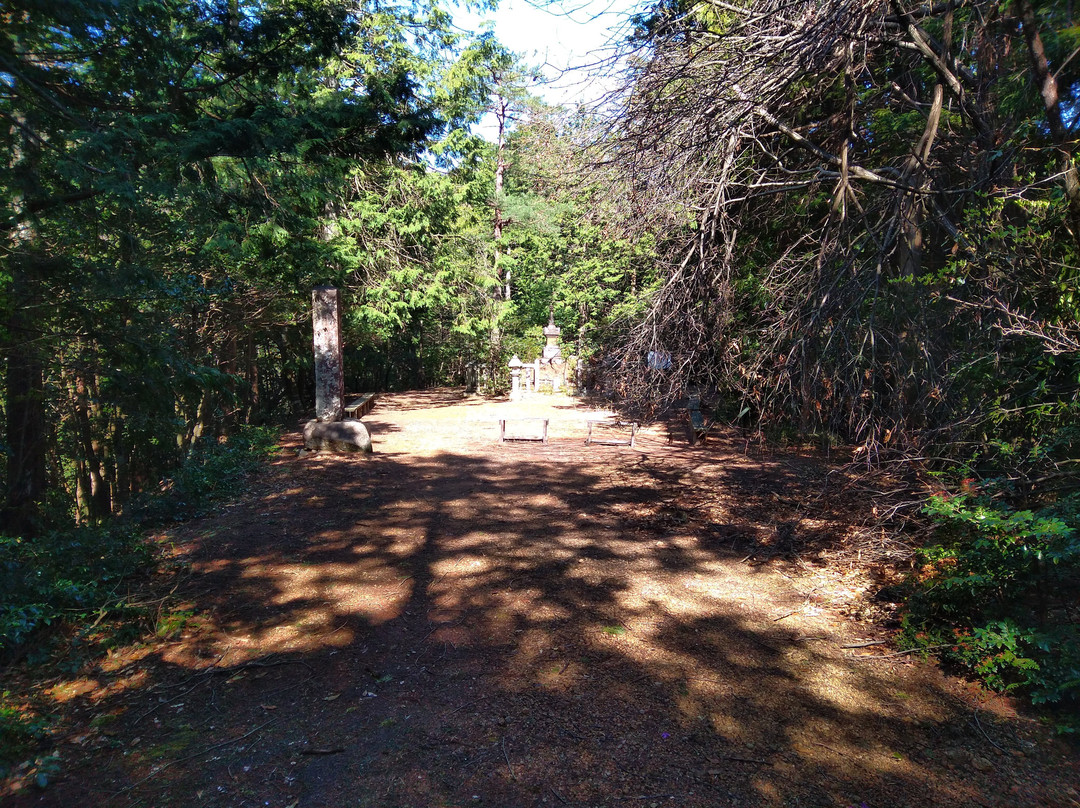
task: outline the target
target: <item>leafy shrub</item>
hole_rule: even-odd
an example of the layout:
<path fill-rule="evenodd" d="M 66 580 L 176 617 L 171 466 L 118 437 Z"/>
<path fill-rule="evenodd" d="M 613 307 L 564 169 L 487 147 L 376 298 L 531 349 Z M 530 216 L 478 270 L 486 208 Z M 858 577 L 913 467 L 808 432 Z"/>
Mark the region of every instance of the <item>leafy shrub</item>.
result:
<path fill-rule="evenodd" d="M 945 660 L 962 665 L 996 690 L 1025 692 L 1034 703 L 1055 704 L 1072 713 L 1080 703 L 1080 631 L 1076 611 L 1077 582 L 1080 578 L 1080 539 L 1071 508 L 1035 513 L 993 504 L 986 497 L 970 492 L 955 496 L 935 495 L 925 509 L 937 523 L 936 543 L 920 552 L 923 565 L 920 584 L 909 602 L 903 624 L 903 638 L 908 647 L 938 650 Z M 1064 730 L 1076 724 L 1067 722 L 1061 726 Z"/>
<path fill-rule="evenodd" d="M 160 494 L 145 499 L 134 509 L 136 520 L 117 520 L 101 526 L 83 526 L 47 533 L 32 540 L 0 536 L 0 662 L 8 659 L 38 630 L 58 623 L 89 624 L 106 616 L 128 623 L 145 617 L 139 609 L 125 604 L 124 582 L 151 569 L 155 551 L 135 522 L 181 519 L 198 514 L 214 502 L 238 492 L 245 474 L 273 452 L 277 434 L 271 429 L 248 428 L 226 443 L 208 441 L 195 447 Z"/>
<path fill-rule="evenodd" d="M 0 772 L 4 771 L 6 767 L 47 735 L 47 724 L 39 718 L 28 713 L 10 700 L 10 694 L 6 690 L 0 697 Z"/>
<path fill-rule="evenodd" d="M 241 490 L 244 477 L 277 450 L 278 431 L 271 427 L 247 426 L 226 440 L 204 438 L 196 441 L 183 462 L 168 479 L 164 480 L 159 491 L 141 498 L 131 507 L 132 514 L 137 520 L 146 524 L 179 521 L 201 515 L 216 503 L 235 495 Z"/>
<path fill-rule="evenodd" d="M 153 558 L 152 548 L 133 527 L 114 524 L 107 527 L 83 526 L 63 531 L 54 531 L 27 541 L 19 537 L 0 537 L 0 658 L 7 657 L 37 630 L 63 620 L 76 621 L 120 600 L 119 588 L 125 579 L 148 568 Z"/>

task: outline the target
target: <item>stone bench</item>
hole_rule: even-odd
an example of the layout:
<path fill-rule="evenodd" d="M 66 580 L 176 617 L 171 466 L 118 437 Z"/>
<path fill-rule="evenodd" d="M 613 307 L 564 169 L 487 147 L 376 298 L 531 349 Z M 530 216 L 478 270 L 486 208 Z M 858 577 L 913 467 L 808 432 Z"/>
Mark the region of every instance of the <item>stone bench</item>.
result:
<path fill-rule="evenodd" d="M 377 395 L 374 393 L 368 393 L 353 401 L 344 407 L 344 414 L 346 418 L 355 419 L 361 418 L 372 410 L 375 406 Z"/>
<path fill-rule="evenodd" d="M 634 448 L 638 424 L 634 422 L 610 421 L 604 418 L 586 419 L 588 433 L 585 441 L 586 445 L 596 444 L 601 445 L 626 445 Z M 603 429 L 630 429 L 630 435 L 628 440 L 624 438 L 594 438 L 593 433 L 594 426 Z"/>
<path fill-rule="evenodd" d="M 513 441 L 538 441 L 546 444 L 548 437 L 548 427 L 549 419 L 545 418 L 533 418 L 523 417 L 521 418 L 505 418 L 499 419 L 500 429 L 500 442 Z M 507 435 L 506 428 L 508 422 L 512 423 L 523 422 L 539 422 L 542 426 L 542 435 Z"/>
<path fill-rule="evenodd" d="M 707 420 L 699 409 L 688 409 L 691 436 L 690 441 L 691 445 L 702 443 L 706 440 L 707 436 L 715 422 L 711 419 Z"/>

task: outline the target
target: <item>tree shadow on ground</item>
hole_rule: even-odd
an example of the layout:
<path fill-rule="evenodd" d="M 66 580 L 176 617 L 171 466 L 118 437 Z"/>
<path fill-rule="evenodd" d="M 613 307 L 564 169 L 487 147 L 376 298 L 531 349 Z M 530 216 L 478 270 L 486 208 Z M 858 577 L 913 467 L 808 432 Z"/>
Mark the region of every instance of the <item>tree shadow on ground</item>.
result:
<path fill-rule="evenodd" d="M 746 566 L 728 543 L 680 522 L 676 504 L 682 487 L 702 482 L 741 490 L 792 485 L 799 473 L 784 464 L 755 459 L 760 478 L 736 464 L 718 466 L 696 455 L 675 463 L 654 463 L 615 451 L 596 453 L 590 463 L 531 457 L 501 448 L 484 455 L 445 452 L 427 457 L 388 453 L 368 458 L 280 459 L 263 478 L 255 494 L 218 516 L 185 525 L 174 535 L 191 570 L 179 593 L 198 611 L 185 638 L 111 659 L 56 696 L 72 700 L 95 731 L 82 740 L 89 761 L 40 794 L 16 796 L 13 805 L 71 805 L 81 792 L 101 806 L 170 805 L 423 806 L 478 805 L 878 806 L 1067 804 L 1058 759 L 1034 757 L 1016 727 L 984 716 L 980 725 L 956 690 L 932 668 L 861 660 L 839 647 L 853 635 L 820 613 L 781 622 L 776 614 L 802 602 L 802 595 L 774 570 Z M 728 530 L 754 532 L 769 515 L 735 507 Z M 1018 792 L 1003 791 L 993 768 L 1013 768 Z"/>

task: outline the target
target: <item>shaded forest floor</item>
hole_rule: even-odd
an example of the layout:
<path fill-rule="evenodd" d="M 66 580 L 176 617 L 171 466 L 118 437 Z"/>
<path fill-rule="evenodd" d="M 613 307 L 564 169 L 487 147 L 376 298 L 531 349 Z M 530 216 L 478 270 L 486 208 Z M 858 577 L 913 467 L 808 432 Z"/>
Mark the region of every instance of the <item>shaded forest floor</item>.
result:
<path fill-rule="evenodd" d="M 183 617 L 180 635 L 119 648 L 108 659 L 44 685 L 63 712 L 58 774 L 45 790 L 7 783 L 2 804 L 24 806 L 488 806 L 1077 806 L 1080 775 L 1077 753 L 1004 699 L 942 674 L 933 664 L 892 652 L 885 627 L 866 620 L 877 581 L 871 565 L 840 563 L 828 551 L 852 535 L 859 505 L 828 485 L 823 462 L 795 452 L 754 453 L 734 434 L 691 449 L 677 421 L 640 432 L 636 447 L 584 445 L 586 407 L 555 397 L 516 406 L 442 391 L 384 396 L 369 417 L 377 452 L 369 458 L 298 454 L 298 435 L 234 506 L 161 534 L 182 571 L 167 584 Z M 499 443 L 497 416 L 508 411 L 551 418 L 550 443 Z"/>

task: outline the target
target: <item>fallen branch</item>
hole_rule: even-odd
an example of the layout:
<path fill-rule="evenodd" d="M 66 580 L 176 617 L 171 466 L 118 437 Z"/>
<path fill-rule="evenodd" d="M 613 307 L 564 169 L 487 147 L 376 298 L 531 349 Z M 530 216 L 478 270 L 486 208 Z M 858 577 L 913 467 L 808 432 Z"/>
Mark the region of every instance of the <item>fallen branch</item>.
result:
<path fill-rule="evenodd" d="M 486 699 L 486 697 L 481 697 L 481 698 L 466 702 L 453 709 L 444 715 L 451 715 L 469 706 L 477 703 Z"/>
<path fill-rule="evenodd" d="M 549 785 L 548 787 L 551 792 L 562 804 L 567 805 L 571 804 L 555 789 L 555 788 Z"/>
<path fill-rule="evenodd" d="M 746 758 L 738 756 L 722 756 L 717 759 L 724 761 L 771 766 L 773 764 L 767 760 Z"/>
<path fill-rule="evenodd" d="M 634 801 L 656 799 L 673 799 L 682 795 L 674 794 L 655 794 L 651 795 L 629 796 L 613 797 L 607 798 L 613 801 Z"/>

